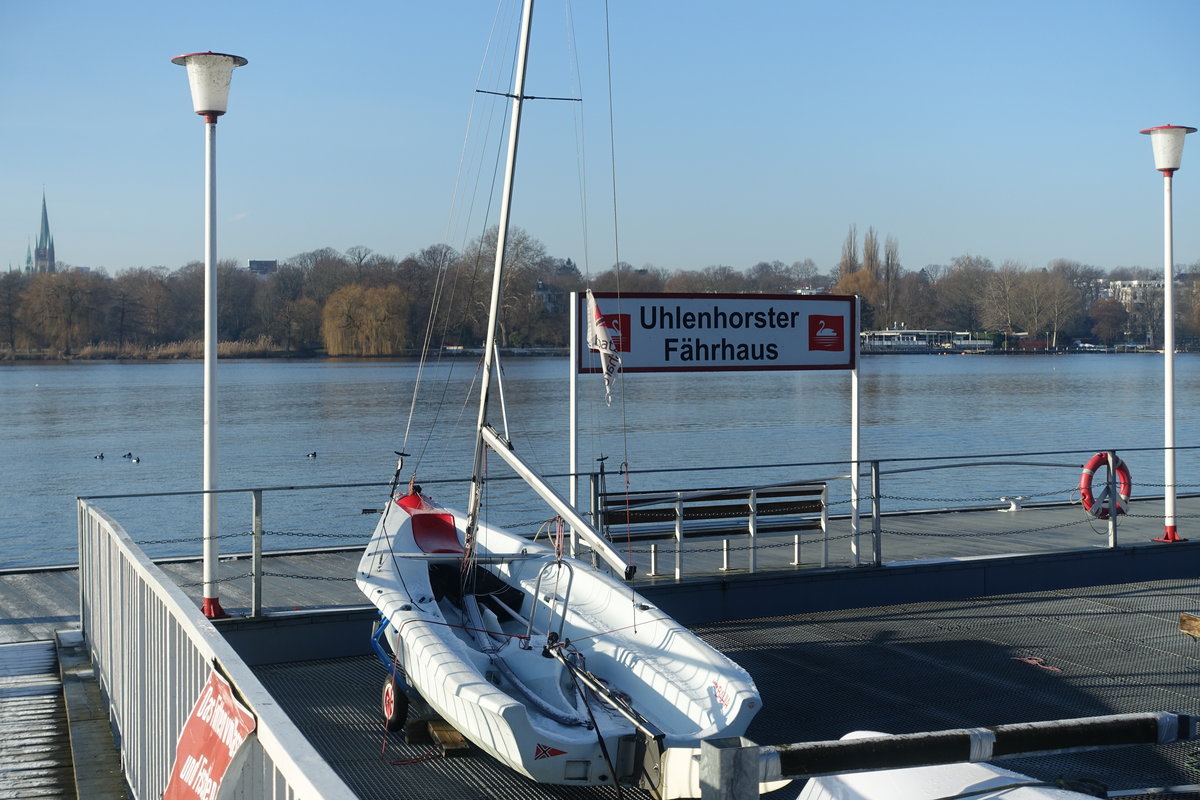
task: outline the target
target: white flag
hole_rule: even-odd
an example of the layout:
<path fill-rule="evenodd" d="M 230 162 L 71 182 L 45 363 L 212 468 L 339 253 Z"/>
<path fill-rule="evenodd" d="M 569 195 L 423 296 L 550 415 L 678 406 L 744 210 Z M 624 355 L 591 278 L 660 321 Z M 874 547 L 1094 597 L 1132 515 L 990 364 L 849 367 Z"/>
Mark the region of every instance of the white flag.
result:
<path fill-rule="evenodd" d="M 611 388 L 620 362 L 620 358 L 613 340 L 613 334 L 611 329 L 606 323 L 605 317 L 599 310 L 591 290 L 587 289 L 587 295 L 588 317 L 587 344 L 590 349 L 599 352 L 603 362 L 606 397 L 606 403 L 611 406 Z"/>

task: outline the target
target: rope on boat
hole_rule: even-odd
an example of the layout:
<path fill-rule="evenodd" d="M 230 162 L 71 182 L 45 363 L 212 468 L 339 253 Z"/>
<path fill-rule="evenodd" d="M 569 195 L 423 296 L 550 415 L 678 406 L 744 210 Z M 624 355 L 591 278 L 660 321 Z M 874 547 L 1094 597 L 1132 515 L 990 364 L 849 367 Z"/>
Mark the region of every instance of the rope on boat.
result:
<path fill-rule="evenodd" d="M 575 672 L 575 668 L 570 659 L 560 653 L 559 660 L 563 665 L 571 679 L 577 693 L 582 701 L 591 725 L 591 729 L 595 731 L 599 747 L 613 780 L 612 785 L 616 792 L 617 799 L 619 800 L 623 797 L 619 781 L 616 779 L 617 773 L 607 747 L 604 737 L 596 720 L 588 694 Z M 554 648 L 564 652 L 566 647 L 570 644 L 570 640 L 548 644 L 547 648 Z"/>

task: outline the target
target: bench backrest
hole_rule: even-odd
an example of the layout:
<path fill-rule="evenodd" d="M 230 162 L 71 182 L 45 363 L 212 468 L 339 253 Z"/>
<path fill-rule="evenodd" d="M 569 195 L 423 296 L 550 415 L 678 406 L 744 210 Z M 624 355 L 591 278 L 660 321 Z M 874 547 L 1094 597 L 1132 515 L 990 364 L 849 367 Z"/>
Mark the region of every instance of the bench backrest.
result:
<path fill-rule="evenodd" d="M 628 526 L 653 526 L 659 529 L 663 524 L 676 522 L 676 504 L 682 495 L 682 517 L 684 521 L 719 520 L 748 520 L 752 507 L 757 519 L 821 514 L 824 508 L 825 483 L 733 489 L 722 488 L 689 490 L 681 492 L 665 491 L 615 492 L 600 495 L 600 520 L 605 528 L 622 528 Z"/>

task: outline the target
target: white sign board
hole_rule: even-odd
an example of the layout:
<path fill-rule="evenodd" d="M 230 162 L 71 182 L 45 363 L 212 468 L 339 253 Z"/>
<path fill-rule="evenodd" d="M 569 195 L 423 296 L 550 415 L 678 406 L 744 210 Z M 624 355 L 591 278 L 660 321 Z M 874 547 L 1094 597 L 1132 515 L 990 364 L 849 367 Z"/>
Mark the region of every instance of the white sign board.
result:
<path fill-rule="evenodd" d="M 843 295 L 788 295 L 643 293 L 635 294 L 594 292 L 596 304 L 619 355 L 621 372 L 816 370 L 855 369 L 856 363 L 858 328 L 856 297 Z M 578 373 L 602 373 L 603 365 L 587 347 L 585 294 L 575 295 L 579 306 L 575 333 Z"/>

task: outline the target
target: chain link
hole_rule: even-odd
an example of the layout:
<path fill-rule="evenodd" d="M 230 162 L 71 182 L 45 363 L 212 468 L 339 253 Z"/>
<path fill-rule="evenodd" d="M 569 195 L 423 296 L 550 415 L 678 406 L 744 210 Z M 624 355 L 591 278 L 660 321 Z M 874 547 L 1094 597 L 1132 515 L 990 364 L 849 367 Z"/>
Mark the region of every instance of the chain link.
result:
<path fill-rule="evenodd" d="M 261 576 L 288 579 L 333 582 L 350 582 L 356 579 L 352 577 L 322 576 L 268 572 L 264 571 Z M 254 578 L 253 573 L 243 573 L 236 575 L 220 577 L 214 580 L 213 583 L 220 584 Z M 191 582 L 183 582 L 176 584 L 182 588 L 189 588 L 202 586 L 207 582 L 202 580 Z"/>

